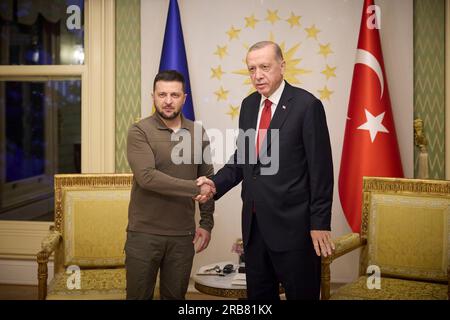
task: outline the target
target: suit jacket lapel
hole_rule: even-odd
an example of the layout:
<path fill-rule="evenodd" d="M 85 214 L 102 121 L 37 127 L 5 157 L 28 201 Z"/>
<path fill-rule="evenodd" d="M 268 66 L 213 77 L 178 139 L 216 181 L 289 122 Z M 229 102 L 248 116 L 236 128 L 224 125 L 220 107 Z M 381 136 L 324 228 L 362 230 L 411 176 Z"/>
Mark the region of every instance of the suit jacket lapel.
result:
<path fill-rule="evenodd" d="M 292 88 L 286 81 L 282 95 L 273 117 L 271 121 L 268 129 L 268 133 L 265 139 L 271 136 L 269 130 L 276 129 L 280 130 L 284 122 L 287 118 L 289 112 L 292 107 L 290 101 L 293 97 Z M 270 147 L 271 143 L 271 139 L 269 139 L 267 143 L 267 148 L 260 153 L 260 157 L 265 156 Z"/>
<path fill-rule="evenodd" d="M 251 108 L 249 113 L 249 124 L 248 122 L 249 127 L 246 129 L 253 129 L 257 130 L 257 127 L 256 129 L 258 114 L 260 105 L 261 95 L 257 94 L 253 100 L 249 102 L 249 107 Z"/>
<path fill-rule="evenodd" d="M 248 110 L 248 114 L 246 122 L 246 127 L 240 129 L 249 130 L 255 130 L 256 134 L 257 128 L 256 130 L 258 114 L 260 105 L 261 95 L 256 93 L 253 98 L 249 100 L 245 108 L 249 108 Z M 248 141 L 247 152 L 245 152 L 247 159 L 256 159 L 256 154 L 255 141 Z M 253 166 L 255 163 L 251 164 L 249 160 L 245 161 Z M 247 145 L 247 141 L 245 144 Z M 255 138 L 256 140 L 256 135 Z"/>
<path fill-rule="evenodd" d="M 287 117 L 288 114 L 291 106 L 290 104 L 290 100 L 291 100 L 293 96 L 292 91 L 292 87 L 286 82 L 284 90 L 282 94 L 278 105 L 269 126 L 269 130 L 272 129 L 281 129 L 282 126 Z"/>

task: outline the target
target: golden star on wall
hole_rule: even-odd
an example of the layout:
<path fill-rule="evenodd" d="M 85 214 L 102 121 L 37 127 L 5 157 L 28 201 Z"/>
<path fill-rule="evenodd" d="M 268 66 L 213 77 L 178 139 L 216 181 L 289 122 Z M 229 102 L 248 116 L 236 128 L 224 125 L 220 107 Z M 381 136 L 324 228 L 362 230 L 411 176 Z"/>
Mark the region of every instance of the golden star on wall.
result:
<path fill-rule="evenodd" d="M 308 35 L 306 36 L 309 38 L 313 38 L 317 40 L 317 34 L 322 31 L 318 30 L 320 29 L 317 29 L 315 25 L 310 26 L 312 27 L 306 28 L 305 27 L 305 31 L 306 31 Z"/>
<path fill-rule="evenodd" d="M 217 96 L 217 101 L 223 100 L 227 100 L 227 95 L 228 97 L 229 91 L 227 90 L 223 90 L 225 89 L 221 86 L 219 90 L 215 92 L 214 92 Z"/>
<path fill-rule="evenodd" d="M 295 26 L 300 26 L 300 20 L 301 16 L 296 16 L 292 11 L 291 14 L 290 18 L 286 20 L 290 25 L 292 29 Z"/>
<path fill-rule="evenodd" d="M 226 32 L 228 34 L 229 38 L 229 40 L 236 39 L 240 38 L 239 37 L 239 34 L 241 30 L 242 29 L 235 29 L 232 25 L 230 29 L 230 30 Z"/>
<path fill-rule="evenodd" d="M 268 14 L 265 20 L 269 21 L 270 23 L 275 24 L 275 22 L 279 21 L 280 19 L 280 17 L 278 15 L 278 10 L 270 11 L 272 10 L 267 10 L 267 14 Z"/>
<path fill-rule="evenodd" d="M 244 27 L 255 29 L 256 23 L 260 21 L 254 17 L 254 14 L 253 14 L 249 17 L 245 17 L 246 22 L 246 26 Z"/>
<path fill-rule="evenodd" d="M 327 43 L 329 44 L 324 45 L 320 45 L 319 44 L 320 48 L 319 54 L 323 55 L 326 58 L 329 54 L 333 53 L 332 49 L 331 48 L 331 44 Z"/>
<path fill-rule="evenodd" d="M 222 76 L 225 72 L 223 72 L 220 65 L 216 68 L 211 68 L 212 73 L 211 78 L 216 78 L 220 80 L 221 80 Z"/>
<path fill-rule="evenodd" d="M 217 49 L 214 53 L 214 54 L 219 56 L 221 60 L 222 59 L 223 59 L 225 55 L 229 54 L 227 52 L 227 46 L 222 46 L 224 47 L 218 46 L 217 45 Z"/>
<path fill-rule="evenodd" d="M 320 73 L 324 74 L 326 76 L 327 80 L 332 77 L 336 77 L 335 71 L 337 67 L 331 68 L 333 67 L 330 67 L 327 63 L 326 67 L 327 68 Z"/>
<path fill-rule="evenodd" d="M 318 90 L 318 91 L 320 94 L 320 99 L 323 100 L 330 100 L 330 96 L 334 93 L 334 91 L 330 91 L 327 87 L 326 85 L 323 90 Z"/>
<path fill-rule="evenodd" d="M 239 106 L 233 107 L 235 106 L 229 105 L 229 110 L 226 114 L 231 116 L 231 117 L 233 121 L 235 117 L 239 116 L 239 108 L 240 110 Z"/>

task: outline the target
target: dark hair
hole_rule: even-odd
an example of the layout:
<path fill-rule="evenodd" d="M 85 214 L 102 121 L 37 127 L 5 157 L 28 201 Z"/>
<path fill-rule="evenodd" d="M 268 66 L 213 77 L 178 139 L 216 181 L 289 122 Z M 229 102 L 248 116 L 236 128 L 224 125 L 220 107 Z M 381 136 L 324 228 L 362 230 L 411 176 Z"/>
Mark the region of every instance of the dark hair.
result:
<path fill-rule="evenodd" d="M 174 81 L 177 82 L 181 82 L 182 84 L 183 93 L 185 93 L 185 80 L 183 75 L 177 71 L 175 70 L 165 70 L 160 72 L 156 75 L 156 76 L 154 80 L 153 87 L 153 91 L 155 90 L 156 84 L 159 81 L 163 81 L 170 82 Z"/>

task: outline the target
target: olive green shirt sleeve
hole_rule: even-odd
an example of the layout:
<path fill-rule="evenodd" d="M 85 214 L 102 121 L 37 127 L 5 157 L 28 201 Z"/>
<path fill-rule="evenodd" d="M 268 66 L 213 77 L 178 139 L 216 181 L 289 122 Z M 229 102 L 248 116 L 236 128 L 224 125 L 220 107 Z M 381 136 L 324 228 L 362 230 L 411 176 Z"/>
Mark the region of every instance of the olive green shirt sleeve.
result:
<path fill-rule="evenodd" d="M 146 138 L 145 134 L 141 128 L 134 124 L 129 128 L 127 143 L 127 158 L 131 169 L 137 182 L 141 188 L 151 191 L 166 195 L 193 197 L 199 194 L 199 189 L 196 185 L 196 180 L 187 180 L 175 178 L 160 171 L 155 168 L 155 158 L 151 147 Z"/>
<path fill-rule="evenodd" d="M 214 219 L 213 214 L 215 210 L 215 203 L 213 198 L 203 204 L 199 204 L 200 212 L 200 221 L 199 223 L 200 227 L 210 232 L 214 225 Z M 210 148 L 210 143 L 208 138 L 205 132 L 203 130 L 203 134 L 206 139 L 204 139 L 202 147 L 204 157 L 202 162 L 199 166 L 198 177 L 202 176 L 211 177 L 214 173 L 214 168 L 212 164 Z"/>

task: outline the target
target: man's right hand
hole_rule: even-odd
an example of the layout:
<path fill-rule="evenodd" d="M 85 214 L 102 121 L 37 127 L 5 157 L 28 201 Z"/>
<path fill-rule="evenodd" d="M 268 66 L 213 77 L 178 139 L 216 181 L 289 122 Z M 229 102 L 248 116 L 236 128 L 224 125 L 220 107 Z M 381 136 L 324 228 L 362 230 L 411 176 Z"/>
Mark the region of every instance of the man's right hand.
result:
<path fill-rule="evenodd" d="M 199 202 L 200 203 L 204 203 L 213 197 L 216 192 L 216 190 L 214 182 L 206 177 L 202 176 L 197 179 L 197 184 L 200 188 L 200 194 L 195 197 L 194 200 Z"/>

